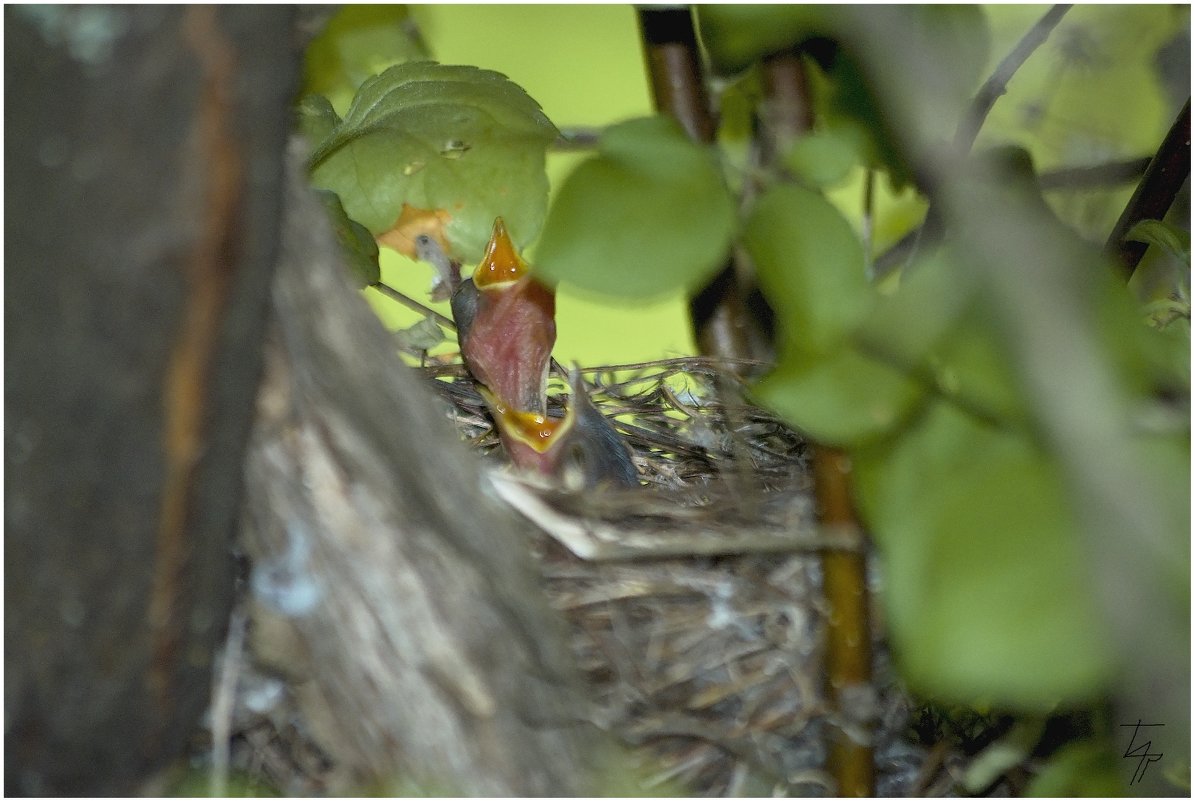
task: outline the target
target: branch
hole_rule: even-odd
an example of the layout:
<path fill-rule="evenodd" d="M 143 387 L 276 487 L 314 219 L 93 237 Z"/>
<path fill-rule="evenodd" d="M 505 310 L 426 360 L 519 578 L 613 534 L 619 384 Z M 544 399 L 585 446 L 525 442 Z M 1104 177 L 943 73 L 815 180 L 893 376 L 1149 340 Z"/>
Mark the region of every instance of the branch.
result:
<path fill-rule="evenodd" d="M 689 7 L 684 5 L 663 7 L 639 7 L 638 14 L 655 105 L 660 112 L 670 115 L 679 121 L 691 138 L 701 143 L 713 143 L 715 133 L 715 125 L 709 110 L 710 106 L 701 70 L 699 53 Z"/>
<path fill-rule="evenodd" d="M 1139 178 L 1143 175 L 1152 160 L 1148 155 L 1138 158 L 1088 166 L 1065 167 L 1040 174 L 1037 180 L 1042 191 L 1096 190 L 1114 188 Z M 876 260 L 874 270 L 876 278 L 881 278 L 905 262 L 914 248 L 923 226 L 918 226 L 906 234 Z"/>
<path fill-rule="evenodd" d="M 835 714 L 838 729 L 831 733 L 827 768 L 835 780 L 838 795 L 864 797 L 875 795 L 875 771 L 871 735 L 875 725 L 874 704 L 859 704 L 859 699 L 875 698 L 871 660 L 871 620 L 867 587 L 866 536 L 850 502 L 851 492 L 848 457 L 842 452 L 817 443 L 812 447 L 814 488 L 822 531 L 838 534 L 855 545 L 854 551 L 824 551 L 821 555 L 824 593 L 829 612 L 826 639 L 826 691 Z M 804 67 L 795 52 L 765 58 L 763 67 L 766 116 L 763 121 L 764 160 L 776 161 L 789 144 L 813 127 L 812 110 Z"/>
<path fill-rule="evenodd" d="M 1140 179 L 1152 161 L 1150 155 L 1137 158 L 1089 166 L 1068 167 L 1042 173 L 1038 178 L 1039 187 L 1044 191 L 1075 190 L 1113 188 Z"/>
<path fill-rule="evenodd" d="M 1162 220 L 1190 173 L 1190 102 L 1189 98 L 1148 167 L 1141 181 L 1115 226 L 1105 247 L 1105 251 L 1116 258 L 1121 266 L 1126 280 L 1130 278 L 1148 246 L 1144 243 L 1124 241 L 1124 237 L 1136 223 L 1146 219 Z"/>
<path fill-rule="evenodd" d="M 413 310 L 431 317 L 440 325 L 452 331 L 456 331 L 456 326 L 453 320 L 439 313 L 382 282 L 379 281 L 369 286 L 391 299 Z"/>
<path fill-rule="evenodd" d="M 815 490 L 821 525 L 828 532 L 839 532 L 857 542 L 858 551 L 836 550 L 822 553 L 823 583 L 828 609 L 826 648 L 826 679 L 836 714 L 839 729 L 833 736 L 829 757 L 829 768 L 837 783 L 837 795 L 866 798 L 875 794 L 874 762 L 870 734 L 874 727 L 877 709 L 872 681 L 871 632 L 864 535 L 858 524 L 851 502 L 850 459 L 841 451 L 818 445 L 813 452 Z"/>
<path fill-rule="evenodd" d="M 710 110 L 690 8 L 686 6 L 639 7 L 638 15 L 655 105 L 658 111 L 677 119 L 693 140 L 707 145 L 714 141 L 716 126 Z M 700 352 L 707 355 L 748 358 L 760 356 L 767 351 L 767 339 L 747 300 L 748 292 L 738 279 L 732 263 L 728 263 L 690 302 L 690 312 L 695 336 Z"/>
<path fill-rule="evenodd" d="M 994 104 L 1006 92 L 1008 83 L 1019 68 L 1046 39 L 1071 7 L 1065 3 L 1053 6 L 1022 38 L 1014 48 L 1003 60 L 977 93 L 968 112 L 960 123 L 955 136 L 956 151 L 960 156 L 969 151 Z"/>

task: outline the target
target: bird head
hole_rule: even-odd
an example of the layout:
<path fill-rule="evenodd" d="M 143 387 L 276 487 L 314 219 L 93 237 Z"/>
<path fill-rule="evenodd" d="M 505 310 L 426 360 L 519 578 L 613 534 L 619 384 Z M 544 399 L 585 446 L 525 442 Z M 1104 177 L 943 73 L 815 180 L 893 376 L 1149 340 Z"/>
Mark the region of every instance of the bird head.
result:
<path fill-rule="evenodd" d="M 497 218 L 483 257 L 470 279 L 461 282 L 453 296 L 452 303 L 463 358 L 473 377 L 506 407 L 545 414 L 547 372 L 556 335 L 554 292 L 530 274 L 526 262 L 519 256 L 502 220 Z"/>
<path fill-rule="evenodd" d="M 609 420 L 596 408 L 584 388 L 578 371 L 570 372 L 571 397 L 563 418 L 554 418 L 538 412 L 516 410 L 505 405 L 484 387 L 479 388 L 494 418 L 501 439 L 511 461 L 520 468 L 559 478 L 566 485 L 589 489 L 603 483 L 621 486 L 638 486 L 638 475 L 629 449 Z"/>

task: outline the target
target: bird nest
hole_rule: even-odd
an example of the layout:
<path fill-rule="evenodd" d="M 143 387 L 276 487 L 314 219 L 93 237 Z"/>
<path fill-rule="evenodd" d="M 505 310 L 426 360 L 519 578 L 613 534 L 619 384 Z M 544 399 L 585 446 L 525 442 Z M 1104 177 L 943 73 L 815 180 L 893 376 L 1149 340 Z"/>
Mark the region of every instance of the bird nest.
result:
<path fill-rule="evenodd" d="M 833 795 L 835 786 L 826 771 L 827 742 L 835 723 L 824 692 L 823 658 L 827 612 L 821 591 L 820 558 L 826 548 L 850 547 L 815 526 L 809 459 L 803 438 L 774 415 L 748 401 L 743 376 L 762 365 L 680 358 L 640 364 L 582 370 L 584 385 L 598 409 L 614 422 L 630 447 L 643 487 L 628 489 L 601 486 L 588 492 L 515 474 L 503 468 L 500 443 L 481 396 L 459 362 L 425 364 L 421 367 L 463 439 L 495 464 L 493 486 L 506 501 L 538 525 L 532 546 L 550 603 L 568 620 L 573 654 L 585 680 L 592 722 L 619 737 L 643 762 L 639 791 L 704 795 Z M 302 734 L 302 726 L 275 711 L 233 721 L 232 769 L 292 795 L 320 794 L 337 785 L 329 776 L 336 770 Z M 953 786 L 942 756 L 906 739 L 908 702 L 897 688 L 877 634 L 876 791 L 879 795 L 942 794 Z M 246 681 L 236 709 L 268 705 L 247 695 L 275 692 L 267 682 Z M 554 374 L 549 385 L 549 414 L 560 414 L 568 380 Z"/>
<path fill-rule="evenodd" d="M 824 769 L 830 718 L 824 693 L 823 653 L 827 612 L 820 588 L 820 553 L 827 547 L 847 547 L 815 525 L 809 457 L 803 438 L 770 412 L 748 402 L 742 373 L 759 370 L 758 363 L 729 363 L 703 358 L 679 358 L 640 364 L 582 370 L 586 391 L 630 445 L 643 486 L 630 490 L 607 488 L 586 492 L 505 474 L 495 478 L 500 495 L 539 526 L 534 548 L 550 602 L 569 620 L 574 655 L 586 681 L 595 723 L 651 756 L 654 766 L 643 775 L 644 786 L 703 795 L 824 795 L 835 790 Z M 482 399 L 461 366 L 448 364 L 425 368 L 465 440 L 491 458 L 500 458 L 499 441 Z M 903 697 L 888 680 L 878 698 L 887 711 L 878 740 L 878 792 L 899 795 L 911 788 L 924 754 L 901 740 Z M 561 413 L 567 382 L 553 376 L 548 414 Z"/>

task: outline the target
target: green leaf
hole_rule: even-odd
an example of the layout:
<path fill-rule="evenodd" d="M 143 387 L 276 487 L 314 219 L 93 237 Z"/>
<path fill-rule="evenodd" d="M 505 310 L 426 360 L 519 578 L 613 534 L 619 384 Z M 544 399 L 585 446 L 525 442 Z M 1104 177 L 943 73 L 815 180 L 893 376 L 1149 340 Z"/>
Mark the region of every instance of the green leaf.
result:
<path fill-rule="evenodd" d="M 867 279 L 862 245 L 852 228 L 838 211 L 819 194 L 795 185 L 778 185 L 768 189 L 756 203 L 745 227 L 743 241 L 753 260 L 762 290 L 777 312 L 783 344 L 794 353 L 819 354 L 834 348 L 861 322 L 874 301 L 874 292 Z"/>
<path fill-rule="evenodd" d="M 429 54 L 411 26 L 408 9 L 403 5 L 345 5 L 335 13 L 307 48 L 304 69 L 304 92 L 326 95 L 341 112 L 347 107 L 355 92 L 365 80 L 393 65 L 406 62 L 428 60 Z"/>
<path fill-rule="evenodd" d="M 1021 380 L 1013 365 L 987 303 L 981 298 L 970 304 L 960 316 L 959 323 L 930 354 L 929 363 L 936 384 L 947 398 L 955 399 L 985 414 L 1012 423 L 1021 424 L 1029 417 Z"/>
<path fill-rule="evenodd" d="M 690 140 L 676 122 L 664 116 L 632 119 L 607 129 L 601 138 L 597 155 L 580 164 L 566 180 L 552 206 L 535 258 L 534 272 L 549 282 L 563 281 L 582 288 L 641 301 L 680 289 L 696 290 L 724 263 L 735 225 L 734 206 L 711 150 Z"/>
<path fill-rule="evenodd" d="M 940 343 L 958 323 L 975 293 L 975 280 L 960 258 L 949 249 L 942 248 L 904 269 L 895 290 L 880 294 L 877 302 L 860 327 L 856 338 L 871 352 L 891 353 L 905 363 L 917 364 L 925 359 L 932 348 Z"/>
<path fill-rule="evenodd" d="M 313 149 L 326 140 L 341 120 L 326 97 L 316 94 L 304 96 L 300 103 L 298 109 L 298 120 L 299 130 L 308 141 Z"/>
<path fill-rule="evenodd" d="M 785 157 L 785 163 L 792 172 L 808 185 L 814 188 L 826 188 L 839 184 L 848 177 L 852 168 L 862 161 L 866 152 L 866 133 L 853 125 L 846 124 L 815 131 L 797 139 Z"/>
<path fill-rule="evenodd" d="M 347 264 L 362 287 L 377 283 L 380 279 L 379 251 L 373 236 L 364 227 L 347 216 L 339 198 L 333 191 L 318 191 L 317 193 L 327 212 L 337 240 L 345 256 Z"/>
<path fill-rule="evenodd" d="M 911 686 L 934 696 L 972 704 L 979 698 L 996 705 L 1033 712 L 1047 712 L 1059 702 L 1085 702 L 1106 689 L 1114 670 L 1107 633 L 1101 628 L 1076 524 L 1059 469 L 1022 434 L 996 430 L 939 401 L 900 440 L 878 443 L 854 454 L 860 504 L 881 548 L 888 590 L 885 595 L 895 649 Z"/>
<path fill-rule="evenodd" d="M 1125 241 L 1140 242 L 1161 248 L 1190 268 L 1190 232 L 1160 220 L 1142 220 L 1134 225 L 1124 237 Z"/>
<path fill-rule="evenodd" d="M 820 442 L 837 446 L 850 446 L 876 437 L 890 430 L 904 419 L 923 396 L 922 387 L 895 368 L 861 354 L 848 344 L 835 351 L 812 357 L 790 352 L 784 354 L 778 367 L 756 386 L 753 393 L 760 401 L 780 414 L 789 422 Z"/>
<path fill-rule="evenodd" d="M 1053 755 L 1033 779 L 1026 791 L 1027 797 L 1120 797 L 1126 795 L 1125 779 L 1116 768 L 1116 760 L 1121 757 L 1105 742 L 1098 740 L 1083 740 L 1066 745 Z"/>
<path fill-rule="evenodd" d="M 738 72 L 763 56 L 785 50 L 803 41 L 820 36 L 832 37 L 838 26 L 838 9 L 833 6 L 801 5 L 757 5 L 735 4 L 704 4 L 696 6 L 697 20 L 702 41 L 716 70 L 724 74 Z"/>
<path fill-rule="evenodd" d="M 517 244 L 523 245 L 539 231 L 546 208 L 548 185 L 544 167 L 546 146 L 558 135 L 555 128 L 525 91 L 498 73 L 471 67 L 419 62 L 398 65 L 363 83 L 343 120 L 310 159 L 314 185 L 337 192 L 349 216 L 365 225 L 375 236 L 393 229 L 406 207 L 444 216 L 448 220 L 442 233 L 454 255 L 465 261 L 480 259 L 496 217 L 502 215 Z"/>

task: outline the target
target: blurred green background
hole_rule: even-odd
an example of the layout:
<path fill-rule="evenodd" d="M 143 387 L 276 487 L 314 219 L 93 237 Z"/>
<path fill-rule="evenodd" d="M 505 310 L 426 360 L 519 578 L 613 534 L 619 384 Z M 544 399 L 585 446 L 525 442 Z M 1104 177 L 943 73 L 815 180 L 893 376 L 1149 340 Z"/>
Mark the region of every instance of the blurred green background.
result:
<path fill-rule="evenodd" d="M 1044 45 L 1018 71 L 981 132 L 977 147 L 1013 142 L 1030 149 L 1039 171 L 1128 159 L 1153 153 L 1189 90 L 1189 6 L 1083 5 L 1073 8 Z M 476 65 L 506 74 L 541 104 L 550 119 L 563 130 L 592 129 L 652 112 L 635 13 L 630 5 L 414 5 L 408 9 L 433 57 L 442 63 Z M 684 298 L 679 295 L 636 306 L 583 295 L 565 285 L 558 289 L 558 360 L 589 365 L 626 363 L 695 352 Z M 1048 199 L 1062 218 L 1094 242 L 1103 240 L 1132 191 L 1132 184 L 1109 189 L 1049 193 Z M 880 253 L 920 222 L 925 205 L 910 189 L 894 196 L 883 178 L 875 182 L 873 252 Z M 985 5 L 991 36 L 989 73 L 1049 6 Z M 383 281 L 425 302 L 433 269 L 382 248 Z M 862 226 L 863 172 L 859 167 L 828 195 L 857 228 Z M 311 59 L 308 86 L 326 93 L 342 113 L 352 95 L 321 60 Z M 420 317 L 369 289 L 366 295 L 389 328 L 408 327 Z M 551 152 L 547 171 L 554 190 L 586 154 Z M 371 71 L 379 71 L 390 62 L 379 61 Z M 377 39 L 358 50 L 376 49 Z M 447 314 L 446 302 L 435 307 Z"/>

